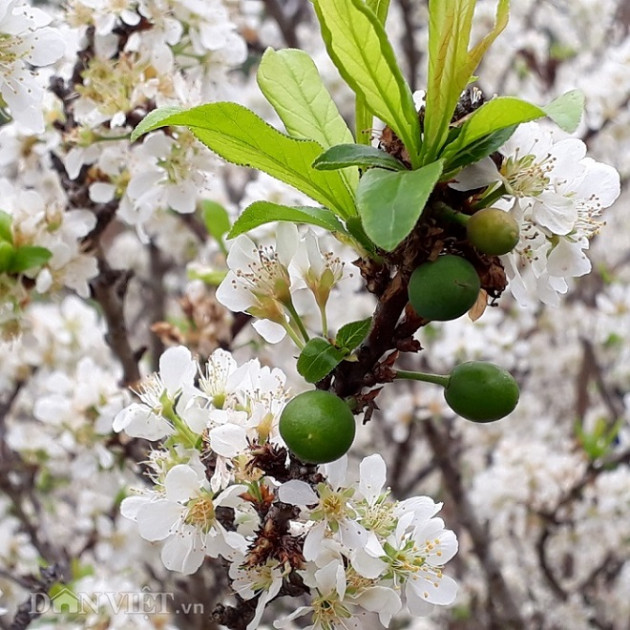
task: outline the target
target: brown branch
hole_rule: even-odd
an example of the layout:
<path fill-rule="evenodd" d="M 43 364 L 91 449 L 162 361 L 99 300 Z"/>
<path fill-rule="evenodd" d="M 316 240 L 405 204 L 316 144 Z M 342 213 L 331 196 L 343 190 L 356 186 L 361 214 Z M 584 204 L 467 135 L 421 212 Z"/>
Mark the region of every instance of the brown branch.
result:
<path fill-rule="evenodd" d="M 42 595 L 47 595 L 49 590 L 53 583 L 63 580 L 63 572 L 57 564 L 50 567 L 40 569 L 41 578 L 35 584 L 29 596 L 18 608 L 13 621 L 9 627 L 9 630 L 25 630 L 29 625 L 44 613 L 33 610 L 33 606 L 32 602 L 33 596 Z"/>
<path fill-rule="evenodd" d="M 549 586 L 556 597 L 563 601 L 567 600 L 569 596 L 568 592 L 562 587 L 555 575 L 548 561 L 547 552 L 547 543 L 550 538 L 552 533 L 549 527 L 544 527 L 541 532 L 536 542 L 536 550 L 539 563 L 542 572 Z"/>
<path fill-rule="evenodd" d="M 152 241 L 149 245 L 150 285 L 150 294 L 151 298 L 149 306 L 151 324 L 164 321 L 166 318 L 166 294 L 164 284 L 164 277 L 171 265 L 163 256 L 158 247 Z M 159 358 L 164 350 L 164 345 L 159 335 L 153 334 L 150 337 L 150 348 L 153 365 L 153 369 L 157 372 L 159 365 Z"/>
<path fill-rule="evenodd" d="M 399 0 L 399 4 L 401 8 L 403 22 L 405 29 L 402 39 L 402 47 L 406 59 L 408 80 L 412 90 L 416 90 L 421 56 L 416 44 L 415 35 L 416 25 L 413 18 L 413 11 L 417 6 L 417 2 L 412 2 L 412 0 Z"/>
<path fill-rule="evenodd" d="M 131 271 L 113 270 L 102 255 L 98 256 L 99 274 L 90 284 L 93 296 L 100 305 L 107 325 L 105 340 L 123 367 L 123 386 L 130 386 L 136 384 L 141 378 L 139 366 L 139 360 L 144 350 L 134 351 L 129 340 L 124 315 L 124 301 L 131 275 Z"/>
<path fill-rule="evenodd" d="M 263 0 L 267 13 L 274 19 L 278 26 L 285 42 L 288 47 L 293 48 L 300 48 L 300 43 L 296 31 L 296 27 L 299 22 L 301 11 L 298 6 L 292 15 L 285 11 L 287 2 L 282 3 L 278 0 Z"/>
<path fill-rule="evenodd" d="M 487 580 L 490 611 L 495 618 L 496 626 L 506 630 L 525 630 L 526 626 L 511 592 L 508 587 L 492 551 L 489 536 L 478 519 L 465 491 L 460 472 L 454 462 L 451 440 L 445 431 L 441 430 L 436 422 L 427 419 L 423 424 L 426 436 L 433 451 L 436 462 L 441 471 L 446 489 L 457 508 L 457 513 L 460 523 L 468 532 L 473 544 L 473 551 L 478 558 Z"/>

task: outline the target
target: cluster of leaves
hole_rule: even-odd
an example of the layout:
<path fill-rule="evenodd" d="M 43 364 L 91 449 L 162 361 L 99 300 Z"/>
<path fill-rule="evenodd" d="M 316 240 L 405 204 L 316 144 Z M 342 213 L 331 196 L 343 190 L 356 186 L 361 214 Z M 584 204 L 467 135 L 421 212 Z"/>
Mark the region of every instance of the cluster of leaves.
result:
<path fill-rule="evenodd" d="M 256 74 L 259 87 L 282 121 L 287 133 L 276 130 L 251 110 L 232 102 L 217 102 L 189 109 L 165 108 L 151 112 L 134 131 L 132 140 L 159 127 L 185 125 L 209 148 L 229 162 L 260 170 L 304 192 L 321 206 L 287 206 L 259 200 L 245 209 L 226 235 L 229 239 L 272 221 L 286 221 L 320 226 L 356 249 L 363 258 L 379 260 L 396 250 L 417 224 L 437 185 L 453 178 L 464 167 L 493 153 L 506 142 L 519 124 L 548 116 L 567 132 L 576 129 L 584 101 L 578 91 L 569 92 L 543 108 L 515 97 L 496 97 L 453 123 L 453 116 L 462 93 L 474 79 L 473 73 L 486 51 L 508 23 L 509 0 L 499 0 L 493 29 L 471 49 L 469 44 L 476 0 L 430 1 L 428 82 L 424 107 L 418 113 L 409 84 L 405 80 L 384 27 L 389 0 L 313 0 L 328 54 L 356 96 L 356 127 L 354 135 L 341 116 L 309 55 L 298 49 L 266 50 Z M 355 349 L 369 330 L 369 323 L 353 323 L 349 341 L 342 329 L 335 343 L 319 338 L 307 343 L 297 368 L 309 382 L 318 382 Z M 403 145 L 397 157 L 370 145 L 373 116 L 382 120 Z"/>

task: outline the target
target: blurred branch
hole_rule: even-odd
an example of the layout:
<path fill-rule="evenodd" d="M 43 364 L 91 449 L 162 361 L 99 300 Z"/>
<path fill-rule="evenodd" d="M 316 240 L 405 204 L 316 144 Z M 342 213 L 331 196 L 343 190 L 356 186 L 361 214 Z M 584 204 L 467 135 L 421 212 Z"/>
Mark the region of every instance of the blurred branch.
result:
<path fill-rule="evenodd" d="M 494 617 L 492 626 L 506 630 L 525 630 L 526 626 L 511 592 L 507 585 L 492 551 L 490 537 L 477 517 L 465 491 L 460 472 L 455 463 L 456 458 L 453 452 L 453 442 L 445 430 L 435 421 L 427 420 L 423 424 L 426 436 L 433 451 L 436 462 L 441 471 L 445 486 L 453 502 L 457 507 L 457 516 L 461 524 L 468 532 L 473 544 L 473 551 L 478 558 L 487 580 L 487 589 L 490 614 Z"/>
<path fill-rule="evenodd" d="M 300 44 L 296 29 L 303 16 L 307 4 L 301 0 L 290 2 L 275 0 L 263 0 L 264 5 L 268 14 L 274 19 L 278 26 L 287 46 L 291 48 L 299 48 Z M 291 12 L 291 5 L 294 7 Z"/>
<path fill-rule="evenodd" d="M 405 31 L 402 37 L 402 46 L 407 65 L 408 79 L 412 91 L 417 90 L 417 83 L 419 72 L 419 67 L 421 56 L 416 44 L 415 34 L 416 26 L 413 17 L 413 12 L 417 7 L 418 3 L 411 0 L 398 0 L 401 10 Z"/>
<path fill-rule="evenodd" d="M 99 252 L 98 260 L 99 270 L 99 275 L 90 282 L 93 295 L 101 307 L 107 326 L 107 332 L 105 339 L 114 354 L 119 360 L 123 368 L 123 385 L 128 386 L 135 384 L 140 380 L 141 376 L 138 363 L 145 349 L 134 351 L 131 346 L 125 322 L 124 309 L 124 301 L 132 275 L 131 271 L 116 270 L 112 269 L 106 260 L 102 252 Z"/>
<path fill-rule="evenodd" d="M 164 277 L 171 265 L 165 258 L 160 250 L 153 241 L 148 246 L 149 251 L 150 295 L 150 303 L 149 307 L 151 324 L 164 321 L 166 318 L 166 293 L 164 285 Z M 159 358 L 164 350 L 164 345 L 159 335 L 150 334 L 150 348 L 153 370 L 157 371 L 159 368 Z"/>
<path fill-rule="evenodd" d="M 18 608 L 12 624 L 9 626 L 9 630 L 25 630 L 29 625 L 44 613 L 33 610 L 33 596 L 42 595 L 47 595 L 53 583 L 63 580 L 63 572 L 57 564 L 52 566 L 40 569 L 40 579 L 35 582 L 28 597 Z"/>

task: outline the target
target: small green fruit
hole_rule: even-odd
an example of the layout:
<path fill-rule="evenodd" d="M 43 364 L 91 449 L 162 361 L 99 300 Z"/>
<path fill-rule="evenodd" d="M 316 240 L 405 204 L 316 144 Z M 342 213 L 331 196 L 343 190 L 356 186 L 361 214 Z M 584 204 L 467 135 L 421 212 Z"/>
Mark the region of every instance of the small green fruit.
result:
<path fill-rule="evenodd" d="M 506 416 L 513 411 L 517 404 L 519 397 L 519 389 L 516 382 L 509 372 L 494 364 L 486 362 L 468 362 L 459 365 L 452 370 L 448 384 L 444 391 L 445 400 L 454 412 L 471 421 L 483 423 L 498 420 Z"/>
<path fill-rule="evenodd" d="M 408 285 L 409 301 L 418 315 L 428 320 L 443 321 L 456 319 L 468 311 L 476 302 L 480 289 L 480 279 L 473 265 L 465 259 L 454 255 L 440 256 L 437 260 L 420 265 L 412 274 Z"/>
<path fill-rule="evenodd" d="M 280 416 L 279 431 L 289 450 L 303 462 L 320 464 L 335 461 L 344 455 L 349 449 L 354 439 L 356 427 L 354 417 L 348 405 L 336 395 L 322 390 L 311 390 L 298 395 L 288 402 Z"/>
<path fill-rule="evenodd" d="M 519 240 L 519 226 L 515 219 L 508 213 L 496 208 L 485 208 L 472 215 L 466 225 L 468 241 L 481 252 L 490 255 L 501 255 L 509 253 L 517 244 Z"/>

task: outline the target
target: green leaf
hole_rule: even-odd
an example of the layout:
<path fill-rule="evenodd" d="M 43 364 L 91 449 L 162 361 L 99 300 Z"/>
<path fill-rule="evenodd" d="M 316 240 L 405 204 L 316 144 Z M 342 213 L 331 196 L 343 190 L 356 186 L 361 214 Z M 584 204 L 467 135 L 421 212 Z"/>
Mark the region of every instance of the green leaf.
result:
<path fill-rule="evenodd" d="M 0 274 L 8 271 L 15 253 L 15 249 L 12 244 L 11 244 L 6 241 L 0 240 Z"/>
<path fill-rule="evenodd" d="M 397 63 L 395 54 L 379 19 L 362 0 L 313 0 L 328 54 L 344 79 L 362 101 L 364 105 L 394 130 L 404 143 L 409 153 L 412 165 L 419 166 L 418 157 L 421 143 L 419 123 L 411 92 Z"/>
<path fill-rule="evenodd" d="M 167 126 L 171 123 L 163 122 L 178 114 L 186 112 L 185 108 L 173 106 L 164 107 L 151 111 L 136 127 L 132 132 L 130 138 L 130 142 L 135 142 L 141 136 L 151 131 L 164 126 Z"/>
<path fill-rule="evenodd" d="M 389 154 L 374 147 L 358 144 L 340 144 L 330 148 L 319 156 L 313 163 L 313 167 L 319 170 L 335 170 L 351 165 L 358 166 L 362 168 L 379 167 L 384 169 L 401 171 L 408 170 L 404 164 Z"/>
<path fill-rule="evenodd" d="M 230 219 L 227 210 L 220 204 L 211 200 L 205 200 L 201 203 L 203 219 L 207 231 L 211 235 L 219 242 L 221 242 L 223 235 L 227 233 L 230 229 Z"/>
<path fill-rule="evenodd" d="M 559 97 L 543 108 L 514 97 L 498 97 L 486 103 L 470 115 L 462 125 L 456 138 L 446 146 L 441 156 L 447 163 L 446 172 L 456 167 L 471 163 L 500 148 L 500 144 L 484 155 L 484 146 L 492 147 L 503 137 L 507 140 L 519 124 L 531 121 L 545 116 L 549 117 L 564 130 L 568 132 L 573 132 L 579 123 L 583 106 L 584 98 L 581 92 L 574 90 Z M 473 160 L 463 160 L 464 155 L 476 158 Z M 506 134 L 498 133 L 506 130 Z"/>
<path fill-rule="evenodd" d="M 265 201 L 259 201 L 253 203 L 244 210 L 235 222 L 228 236 L 230 239 L 247 232 L 263 224 L 276 221 L 286 221 L 301 224 L 309 224 L 318 226 L 330 231 L 347 235 L 345 228 L 331 211 L 324 208 L 309 207 L 305 206 L 292 207 Z"/>
<path fill-rule="evenodd" d="M 4 211 L 0 210 L 0 240 L 2 240 L 12 244 L 13 243 L 12 222 L 12 215 L 11 215 Z"/>
<path fill-rule="evenodd" d="M 335 344 L 337 347 L 351 351 L 358 347 L 367 335 L 372 325 L 372 318 L 368 318 L 366 319 L 349 323 L 341 327 L 338 332 L 336 337 Z"/>
<path fill-rule="evenodd" d="M 460 151 L 450 160 L 445 168 L 445 173 L 441 180 L 448 179 L 463 167 L 476 162 L 500 149 L 512 135 L 518 126 L 514 125 L 494 132 L 477 140 L 464 148 Z"/>
<path fill-rule="evenodd" d="M 26 245 L 16 248 L 7 270 L 10 273 L 20 273 L 30 269 L 41 267 L 51 258 L 52 254 L 49 250 L 43 247 Z"/>
<path fill-rule="evenodd" d="M 387 251 L 392 251 L 411 231 L 422 213 L 428 199 L 442 173 L 443 161 L 439 160 L 418 170 L 402 172 L 392 172 L 379 169 L 371 169 L 361 179 L 357 193 L 357 205 L 365 231 L 376 245 Z"/>
<path fill-rule="evenodd" d="M 426 164 L 435 161 L 448 137 L 449 126 L 457 103 L 485 52 L 507 24 L 509 13 L 509 0 L 499 0 L 493 29 L 469 52 L 468 48 L 476 0 L 429 0 L 429 61 L 425 116 L 424 121 L 424 142 L 422 146 L 421 163 Z"/>
<path fill-rule="evenodd" d="M 474 143 L 480 139 L 504 128 L 510 127 L 539 118 L 546 115 L 543 109 L 526 101 L 512 97 L 498 97 L 486 103 L 470 115 L 462 125 L 459 133 L 454 141 L 447 145 L 441 155 L 447 161 L 466 147 Z"/>
<path fill-rule="evenodd" d="M 181 125 L 188 127 L 196 137 L 213 151 L 226 160 L 242 166 L 246 166 L 260 170 L 296 188 L 322 204 L 334 210 L 343 217 L 356 215 L 354 200 L 339 172 L 322 172 L 312 169 L 311 164 L 322 151 L 321 145 L 316 142 L 291 138 L 272 127 L 250 110 L 236 103 L 218 102 L 204 105 L 187 110 L 164 115 L 158 109 L 144 119 L 135 132 L 145 133 L 164 126 Z M 145 124 L 150 117 L 150 123 Z"/>
<path fill-rule="evenodd" d="M 257 75 L 257 82 L 263 94 L 273 107 L 284 124 L 289 135 L 297 138 L 313 140 L 319 143 L 325 149 L 336 144 L 354 142 L 352 134 L 323 83 L 314 62 L 306 52 L 295 49 L 287 49 L 276 52 L 269 47 L 262 56 Z M 358 184 L 358 172 L 354 169 L 350 169 L 341 174 L 352 193 Z"/>
<path fill-rule="evenodd" d="M 218 287 L 227 275 L 227 270 L 215 270 L 211 268 L 202 267 L 198 268 L 192 267 L 187 267 L 187 277 L 191 280 L 202 280 L 206 285 Z"/>
<path fill-rule="evenodd" d="M 285 125 L 288 133 L 293 137 L 314 140 L 325 148 L 344 142 L 353 142 L 353 136 L 324 85 L 314 62 L 306 52 L 295 49 L 286 49 L 278 51 L 268 48 L 262 56 L 257 75 L 257 82 L 264 95 L 274 108 Z"/>
<path fill-rule="evenodd" d="M 581 119 L 584 109 L 584 94 L 579 90 L 572 90 L 558 97 L 546 106 L 542 108 L 548 117 L 556 123 L 560 128 L 569 133 L 573 133 L 577 128 Z"/>
<path fill-rule="evenodd" d="M 322 338 L 314 338 L 309 340 L 303 349 L 297 361 L 297 367 L 298 373 L 304 377 L 307 382 L 312 383 L 316 383 L 328 374 L 342 361 L 345 356 L 343 352 L 335 347 L 329 342 Z"/>
<path fill-rule="evenodd" d="M 373 12 L 377 17 L 379 21 L 382 25 L 385 25 L 390 3 L 390 0 L 366 0 L 367 5 Z"/>

